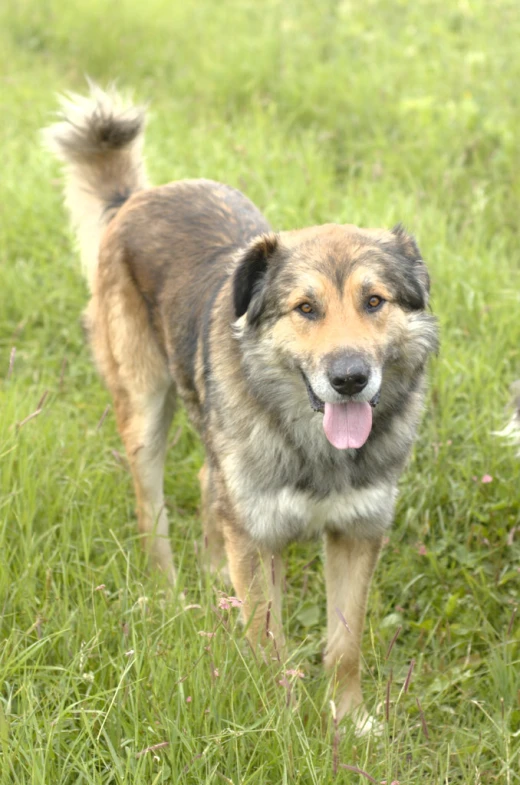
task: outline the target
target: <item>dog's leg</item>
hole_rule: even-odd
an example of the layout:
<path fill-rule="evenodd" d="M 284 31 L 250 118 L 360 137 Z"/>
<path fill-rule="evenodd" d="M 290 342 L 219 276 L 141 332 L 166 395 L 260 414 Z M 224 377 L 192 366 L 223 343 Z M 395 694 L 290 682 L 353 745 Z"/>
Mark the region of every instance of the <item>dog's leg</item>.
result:
<path fill-rule="evenodd" d="M 369 716 L 364 709 L 360 680 L 360 651 L 368 593 L 373 572 L 376 566 L 381 545 L 381 539 L 369 539 L 361 540 L 349 538 L 338 534 L 326 533 L 326 564 L 325 568 L 327 599 L 328 636 L 325 657 L 325 667 L 331 670 L 335 669 L 338 686 L 337 716 L 340 720 L 346 713 L 354 713 L 356 722 L 361 731 Z"/>
<path fill-rule="evenodd" d="M 242 616 L 247 629 L 247 636 L 253 646 L 266 646 L 273 652 L 274 656 L 283 657 L 285 646 L 281 616 L 282 604 L 283 563 L 279 554 L 275 554 L 268 550 L 259 549 L 258 545 L 243 531 L 229 524 L 223 526 L 230 575 L 236 595 L 242 602 Z"/>
<path fill-rule="evenodd" d="M 199 479 L 201 491 L 201 508 L 204 538 L 204 549 L 206 553 L 211 571 L 215 573 L 219 573 L 226 583 L 230 582 L 229 571 L 226 564 L 226 554 L 224 536 L 220 524 L 219 517 L 214 508 L 215 502 L 216 490 L 213 486 L 211 465 L 206 461 L 199 471 Z"/>
<path fill-rule="evenodd" d="M 115 241 L 111 244 L 109 236 L 105 248 L 100 251 L 99 271 L 95 284 L 95 291 L 85 314 L 85 323 L 89 330 L 92 348 L 100 371 L 113 398 L 118 430 L 124 443 L 135 487 L 139 530 L 142 535 L 142 542 L 154 565 L 163 570 L 171 582 L 176 578 L 168 535 L 168 522 L 163 493 L 163 474 L 168 432 L 175 406 L 175 387 L 164 355 L 158 345 L 157 336 L 150 322 L 150 316 L 144 300 L 129 272 L 122 252 Z"/>
<path fill-rule="evenodd" d="M 137 501 L 137 510 L 139 530 L 142 535 L 143 546 L 150 556 L 152 562 L 164 572 L 172 584 L 175 579 L 175 574 L 170 543 L 168 537 L 168 518 L 164 502 L 163 487 L 164 466 L 167 443 L 167 436 L 175 406 L 175 397 L 174 388 L 164 387 L 151 393 L 140 395 L 119 391 L 114 397 L 118 427 L 125 446 L 133 478 Z"/>

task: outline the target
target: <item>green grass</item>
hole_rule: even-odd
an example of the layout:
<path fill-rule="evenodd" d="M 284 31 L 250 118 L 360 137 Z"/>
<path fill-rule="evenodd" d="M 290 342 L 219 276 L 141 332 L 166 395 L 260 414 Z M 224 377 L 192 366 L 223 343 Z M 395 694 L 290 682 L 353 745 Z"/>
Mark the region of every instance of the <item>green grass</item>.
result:
<path fill-rule="evenodd" d="M 520 631 L 514 616 L 519 600 L 519 463 L 491 431 L 502 425 L 508 384 L 520 374 L 519 171 L 520 16 L 516 0 L 442 2 L 438 0 L 323 0 L 247 0 L 189 1 L 4 0 L 0 9 L 0 84 L 2 92 L 0 218 L 0 782 L 41 784 L 186 783 L 361 783 L 371 781 L 342 764 L 363 770 L 375 780 L 412 785 L 513 785 L 520 782 Z M 381 739 L 355 740 L 348 722 L 336 736 L 321 661 L 325 614 L 320 545 L 290 548 L 285 613 L 292 659 L 273 675 L 245 646 L 235 611 L 218 610 L 218 591 L 202 568 L 196 475 L 203 453 L 182 412 L 173 426 L 166 485 L 174 548 L 188 608 L 167 595 L 159 577 L 150 575 L 138 545 L 130 481 L 111 412 L 97 428 L 109 400 L 92 367 L 79 320 L 87 295 L 63 211 L 57 166 L 39 147 L 37 129 L 50 121 L 57 90 L 83 90 L 85 73 L 104 84 L 114 78 L 152 106 L 146 150 L 153 181 L 206 175 L 244 189 L 279 229 L 329 221 L 389 226 L 400 220 L 415 233 L 432 273 L 433 305 L 442 326 L 442 351 L 432 364 L 430 401 L 414 455 L 403 479 L 397 518 L 374 580 L 364 645 L 366 703 L 383 717 L 389 694 L 389 716 Z M 282 681 L 284 668 L 300 669 L 305 677 L 289 676 L 293 701 Z M 35 409 L 45 391 L 42 412 L 18 427 Z M 404 687 L 412 659 L 415 663 L 407 691 Z"/>

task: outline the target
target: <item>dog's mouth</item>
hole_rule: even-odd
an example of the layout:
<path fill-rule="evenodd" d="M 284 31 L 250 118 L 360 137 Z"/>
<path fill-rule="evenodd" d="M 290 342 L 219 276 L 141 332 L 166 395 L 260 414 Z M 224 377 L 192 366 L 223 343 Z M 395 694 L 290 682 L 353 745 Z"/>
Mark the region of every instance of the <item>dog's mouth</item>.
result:
<path fill-rule="evenodd" d="M 319 399 L 314 392 L 308 380 L 304 374 L 302 374 L 306 387 L 311 407 L 314 411 L 324 413 L 324 402 Z"/>
<path fill-rule="evenodd" d="M 326 437 L 331 444 L 338 449 L 358 449 L 367 441 L 372 427 L 372 410 L 380 400 L 380 389 L 369 402 L 363 402 L 351 400 L 337 403 L 323 402 L 315 393 L 306 376 L 302 374 L 306 387 L 311 407 L 314 411 L 324 413 L 323 426 Z"/>

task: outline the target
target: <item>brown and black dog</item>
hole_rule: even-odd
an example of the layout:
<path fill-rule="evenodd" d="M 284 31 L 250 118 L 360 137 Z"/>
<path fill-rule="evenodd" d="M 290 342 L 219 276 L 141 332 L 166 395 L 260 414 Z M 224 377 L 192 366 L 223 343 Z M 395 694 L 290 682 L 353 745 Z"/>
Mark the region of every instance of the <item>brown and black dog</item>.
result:
<path fill-rule="evenodd" d="M 63 102 L 63 121 L 47 129 L 49 143 L 66 166 L 66 199 L 79 240 L 83 265 L 92 292 L 87 319 L 94 355 L 114 401 L 118 427 L 129 457 L 137 498 L 139 527 L 154 562 L 175 580 L 163 491 L 163 474 L 168 431 L 178 394 L 203 441 L 207 459 L 200 473 L 205 534 L 216 568 L 225 560 L 253 643 L 284 642 L 281 626 L 282 549 L 293 540 L 324 535 L 329 632 L 324 663 L 336 672 L 339 685 L 338 717 L 357 709 L 358 724 L 365 722 L 360 682 L 360 647 L 369 587 L 384 535 L 392 522 L 398 479 L 409 454 L 423 404 L 427 356 L 437 348 L 437 322 L 428 311 L 429 277 L 414 240 L 399 226 L 392 231 L 331 224 L 274 234 L 258 209 L 236 189 L 210 180 L 186 180 L 159 187 L 148 186 L 141 151 L 145 115 L 137 108 L 124 105 L 118 95 L 93 87 L 89 98 L 71 97 Z"/>

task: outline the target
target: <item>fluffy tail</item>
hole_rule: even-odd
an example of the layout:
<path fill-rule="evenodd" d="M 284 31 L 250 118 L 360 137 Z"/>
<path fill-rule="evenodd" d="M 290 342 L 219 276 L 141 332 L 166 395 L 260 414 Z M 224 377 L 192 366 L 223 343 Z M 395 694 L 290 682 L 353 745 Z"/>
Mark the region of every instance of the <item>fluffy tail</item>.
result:
<path fill-rule="evenodd" d="M 143 108 L 127 104 L 113 88 L 105 92 L 95 85 L 90 83 L 90 94 L 87 98 L 69 93 L 60 100 L 61 121 L 43 130 L 45 143 L 65 166 L 65 200 L 79 244 L 83 272 L 92 288 L 102 230 L 121 206 L 134 192 L 147 186 L 142 150 L 145 116 Z"/>

